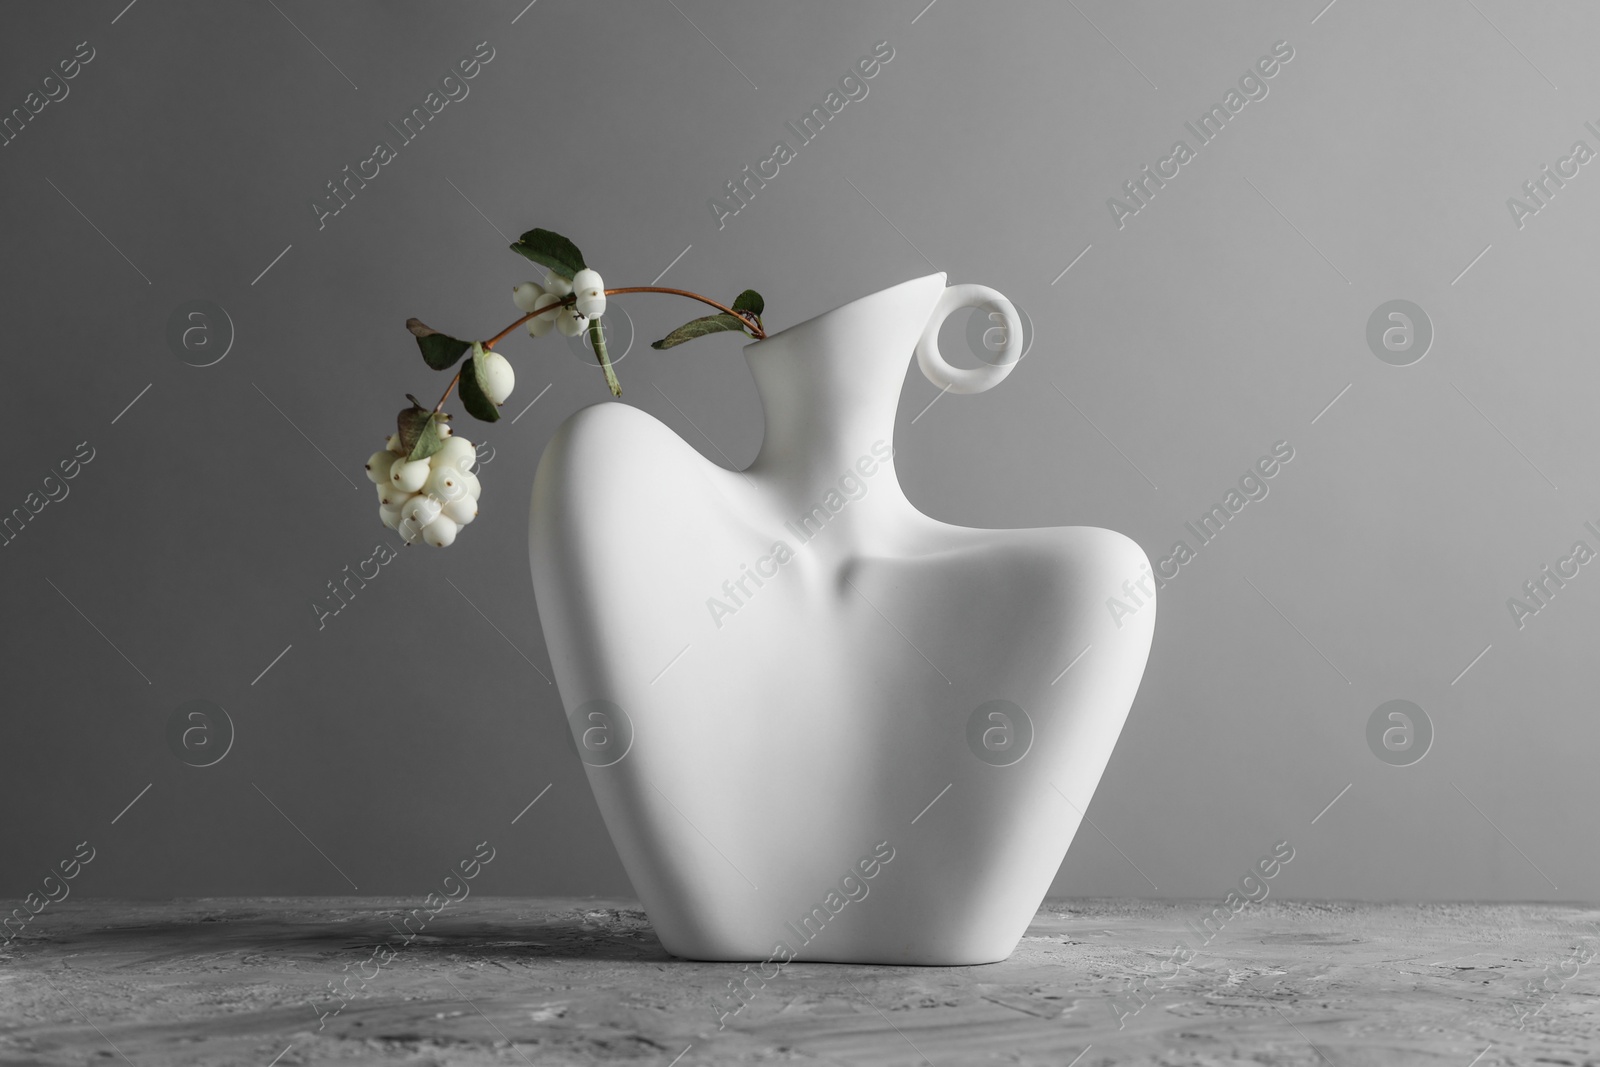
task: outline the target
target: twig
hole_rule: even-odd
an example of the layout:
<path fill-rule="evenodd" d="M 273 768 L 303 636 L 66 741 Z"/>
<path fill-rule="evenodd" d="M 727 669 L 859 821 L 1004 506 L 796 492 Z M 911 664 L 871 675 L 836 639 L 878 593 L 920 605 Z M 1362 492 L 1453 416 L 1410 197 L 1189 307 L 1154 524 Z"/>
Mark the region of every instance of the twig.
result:
<path fill-rule="evenodd" d="M 605 289 L 606 296 L 635 293 L 657 293 L 681 296 L 699 301 L 735 318 L 745 325 L 756 340 L 765 339 L 766 334 L 758 318 L 735 310 L 700 294 L 676 288 L 649 286 Z M 485 351 L 490 350 L 519 326 L 536 317 L 575 304 L 577 294 L 569 294 L 558 302 L 524 315 L 481 344 Z M 450 395 L 456 388 L 465 366 L 464 362 L 457 370 L 433 410 L 436 414 L 440 411 Z M 605 369 L 608 383 L 614 393 L 620 396 L 620 389 L 607 362 L 603 358 L 600 365 Z"/>

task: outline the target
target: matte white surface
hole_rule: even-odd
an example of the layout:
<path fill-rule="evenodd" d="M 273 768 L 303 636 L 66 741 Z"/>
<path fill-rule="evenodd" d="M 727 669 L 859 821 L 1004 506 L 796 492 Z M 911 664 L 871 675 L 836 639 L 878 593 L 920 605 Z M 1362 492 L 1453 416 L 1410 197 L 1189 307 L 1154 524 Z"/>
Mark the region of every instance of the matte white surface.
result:
<path fill-rule="evenodd" d="M 578 742 L 590 745 L 589 780 L 615 845 L 665 947 L 677 955 L 708 959 L 766 959 L 782 941 L 806 960 L 967 965 L 1009 955 L 1055 875 L 1115 744 L 1145 666 L 1155 619 L 1153 600 L 1114 627 L 1103 602 L 1143 576 L 1147 558 L 1130 538 L 1095 527 L 987 531 L 937 523 L 905 499 L 887 455 L 908 358 L 946 290 L 938 273 L 880 291 L 746 347 L 768 422 L 761 452 L 744 473 L 714 467 L 656 418 L 625 404 L 598 404 L 572 415 L 552 439 L 539 466 L 533 493 L 530 552 L 539 612 L 568 717 L 598 699 L 621 708 L 633 734 L 623 757 L 603 767 L 593 754 L 628 732 L 614 722 L 583 719 Z M 969 718 L 990 700 L 1012 701 L 1032 723 L 1032 746 L 1011 766 L 991 766 L 967 745 Z M 722 584 L 771 559 L 780 541 L 794 553 L 762 582 L 730 594 Z M 831 489 L 838 508 L 803 541 L 794 531 Z M 841 879 L 874 850 L 893 859 L 840 890 Z M 804 945 L 794 927 L 820 903 L 827 919 Z M 827 893 L 861 890 L 867 895 L 836 908 Z M 735 609 L 728 615 L 707 606 L 712 597 Z"/>

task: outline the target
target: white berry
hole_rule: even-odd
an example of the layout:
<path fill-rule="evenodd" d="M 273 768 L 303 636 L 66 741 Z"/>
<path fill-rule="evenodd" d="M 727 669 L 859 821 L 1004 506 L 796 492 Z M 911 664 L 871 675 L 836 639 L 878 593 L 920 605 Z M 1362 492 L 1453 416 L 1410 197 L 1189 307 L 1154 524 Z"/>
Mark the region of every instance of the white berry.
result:
<path fill-rule="evenodd" d="M 387 451 L 397 454 L 402 454 L 403 451 L 399 434 L 395 433 L 390 435 L 386 443 L 386 447 Z"/>
<path fill-rule="evenodd" d="M 513 300 L 518 309 L 526 313 L 535 310 L 535 303 L 537 299 L 545 294 L 545 290 L 536 283 L 529 281 L 513 287 Z"/>
<path fill-rule="evenodd" d="M 478 509 L 476 500 L 469 495 L 464 495 L 445 504 L 441 514 L 460 526 L 468 525 L 476 516 Z"/>
<path fill-rule="evenodd" d="M 392 507 L 380 504 L 379 513 L 380 519 L 385 526 L 391 529 L 396 529 L 402 517 L 398 507 Z"/>
<path fill-rule="evenodd" d="M 496 352 L 489 352 L 485 357 L 483 367 L 487 397 L 497 406 L 503 405 L 513 389 L 515 380 L 514 370 L 506 358 Z"/>
<path fill-rule="evenodd" d="M 435 465 L 423 488 L 423 492 L 444 502 L 452 501 L 464 495 L 465 491 L 461 472 L 457 468 L 444 465 Z"/>
<path fill-rule="evenodd" d="M 569 307 L 557 315 L 556 326 L 559 332 L 566 336 L 576 336 L 584 331 L 588 325 L 588 319 L 577 312 L 575 308 Z"/>
<path fill-rule="evenodd" d="M 454 541 L 459 528 L 457 523 L 446 517 L 440 516 L 424 527 L 423 536 L 427 543 L 435 547 L 448 547 Z"/>
<path fill-rule="evenodd" d="M 463 472 L 468 471 L 476 464 L 476 453 L 472 443 L 463 438 L 455 437 L 445 443 L 441 449 L 430 458 L 432 465 L 435 469 L 450 467 Z"/>
<path fill-rule="evenodd" d="M 473 501 L 477 501 L 481 492 L 481 484 L 476 475 L 464 472 L 462 476 L 463 484 L 465 485 L 468 495 Z"/>
<path fill-rule="evenodd" d="M 421 526 L 425 526 L 439 516 L 442 510 L 442 502 L 436 498 L 425 494 L 418 494 L 406 502 L 401 510 L 403 518 L 410 520 Z"/>
<path fill-rule="evenodd" d="M 546 291 L 559 297 L 564 297 L 573 291 L 572 281 L 552 271 L 547 274 L 544 286 Z"/>
<path fill-rule="evenodd" d="M 576 308 L 579 313 L 590 318 L 599 317 L 604 314 L 606 307 L 606 298 L 603 280 L 597 271 L 586 268 L 578 272 L 573 281 L 574 291 L 577 295 Z"/>
<path fill-rule="evenodd" d="M 537 316 L 527 322 L 527 330 L 530 336 L 537 337 L 547 334 L 555 325 L 556 312 L 548 312 Z M 537 311 L 558 303 L 561 298 L 552 293 L 548 292 L 536 299 L 532 310 Z"/>
<path fill-rule="evenodd" d="M 390 470 L 396 458 L 395 454 L 386 450 L 373 453 L 366 464 L 366 474 L 370 481 L 381 485 L 387 483 Z"/>
<path fill-rule="evenodd" d="M 376 487 L 380 505 L 400 508 L 412 494 L 399 489 L 390 483 L 386 483 Z"/>
<path fill-rule="evenodd" d="M 420 539 L 422 534 L 422 526 L 409 518 L 402 517 L 395 527 L 396 531 L 407 545 Z"/>
<path fill-rule="evenodd" d="M 430 466 L 427 460 L 408 461 L 401 458 L 394 463 L 389 475 L 391 483 L 397 488 L 407 492 L 415 492 L 421 489 L 429 474 Z"/>

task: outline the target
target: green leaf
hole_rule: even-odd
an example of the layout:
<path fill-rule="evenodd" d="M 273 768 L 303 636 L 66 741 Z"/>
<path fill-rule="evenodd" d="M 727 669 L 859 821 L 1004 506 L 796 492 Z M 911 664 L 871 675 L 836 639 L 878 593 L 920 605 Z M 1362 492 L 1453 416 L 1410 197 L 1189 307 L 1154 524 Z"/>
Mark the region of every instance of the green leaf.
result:
<path fill-rule="evenodd" d="M 586 268 L 583 253 L 567 238 L 547 230 L 536 228 L 525 233 L 509 248 L 525 257 L 551 270 L 570 281 L 580 271 Z"/>
<path fill-rule="evenodd" d="M 441 450 L 446 439 L 442 432 L 450 417 L 447 413 L 437 412 L 428 417 L 416 442 L 407 454 L 407 461 L 426 459 Z"/>
<path fill-rule="evenodd" d="M 758 317 L 764 312 L 764 300 L 760 294 L 750 288 L 739 294 L 731 306 L 735 312 L 748 312 Z"/>
<path fill-rule="evenodd" d="M 588 332 L 591 345 L 604 372 L 607 384 L 614 396 L 620 397 L 622 393 L 621 387 L 608 356 L 608 350 L 605 342 L 601 318 L 597 317 L 590 320 Z"/>
<path fill-rule="evenodd" d="M 493 422 L 500 418 L 499 408 L 488 398 L 484 365 L 486 353 L 480 342 L 473 342 L 471 363 L 462 368 L 458 389 L 464 406 L 469 414 L 482 421 Z"/>
<path fill-rule="evenodd" d="M 663 339 L 653 342 L 650 347 L 663 350 L 671 348 L 690 340 L 713 333 L 726 331 L 743 332 L 747 324 L 735 316 L 725 313 L 720 313 L 693 320 L 674 330 Z"/>
<path fill-rule="evenodd" d="M 407 320 L 406 327 L 416 338 L 425 362 L 434 370 L 450 369 L 470 347 L 470 343 L 449 336 L 435 330 L 413 317 Z"/>
<path fill-rule="evenodd" d="M 412 401 L 412 406 L 401 411 L 397 418 L 397 428 L 403 449 L 408 461 L 428 458 L 442 448 L 444 439 L 441 430 L 451 417 L 446 413 L 433 411 L 423 406 L 411 395 L 406 396 Z"/>

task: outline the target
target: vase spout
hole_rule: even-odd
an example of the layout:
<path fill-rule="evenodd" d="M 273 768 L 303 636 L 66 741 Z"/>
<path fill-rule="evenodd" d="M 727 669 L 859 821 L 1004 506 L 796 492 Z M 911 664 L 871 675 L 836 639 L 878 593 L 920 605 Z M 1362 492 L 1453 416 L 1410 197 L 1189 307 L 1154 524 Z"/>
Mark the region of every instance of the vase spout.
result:
<path fill-rule="evenodd" d="M 744 347 L 766 418 L 766 435 L 752 471 L 792 473 L 801 479 L 828 480 L 840 462 L 847 464 L 878 440 L 892 442 L 895 416 L 908 364 L 945 286 L 945 274 L 939 273 L 908 281 L 854 301 Z"/>

